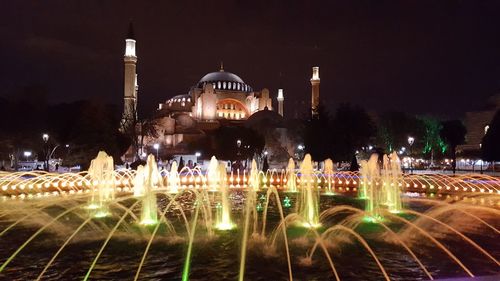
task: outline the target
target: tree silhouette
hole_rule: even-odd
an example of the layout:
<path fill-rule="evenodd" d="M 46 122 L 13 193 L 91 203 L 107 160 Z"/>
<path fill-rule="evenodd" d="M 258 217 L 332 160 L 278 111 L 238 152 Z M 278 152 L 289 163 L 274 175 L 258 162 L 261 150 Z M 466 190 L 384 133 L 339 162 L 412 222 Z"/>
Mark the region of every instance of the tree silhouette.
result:
<path fill-rule="evenodd" d="M 134 160 L 140 160 L 139 150 L 144 147 L 144 141 L 146 137 L 158 138 L 157 123 L 155 118 L 149 118 L 141 119 L 135 118 L 132 120 L 127 120 L 121 119 L 119 128 L 124 137 L 128 139 L 131 147 Z M 134 107 L 132 114 L 134 116 L 138 116 L 136 107 Z"/>
<path fill-rule="evenodd" d="M 331 137 L 332 141 L 331 145 L 334 159 L 338 161 L 350 161 L 355 153 L 356 150 L 368 144 L 375 133 L 375 126 L 371 119 L 363 108 L 345 103 L 340 105 L 337 110 L 333 119 L 331 133 Z"/>
<path fill-rule="evenodd" d="M 386 152 L 390 152 L 398 150 L 402 147 L 408 147 L 408 137 L 410 136 L 414 137 L 417 141 L 422 139 L 423 125 L 418 119 L 403 112 L 391 111 L 381 113 L 377 125 L 377 144 L 385 149 Z M 415 151 L 415 146 L 418 144 L 413 144 L 413 151 Z"/>
<path fill-rule="evenodd" d="M 422 137 L 422 141 L 424 145 L 423 153 L 429 155 L 429 153 L 432 160 L 434 157 L 443 155 L 446 151 L 446 144 L 441 137 L 440 133 L 442 128 L 442 124 L 435 118 L 428 116 L 418 117 L 423 123 L 424 129 L 424 133 Z"/>
<path fill-rule="evenodd" d="M 304 139 L 305 152 L 310 154 L 312 158 L 317 161 L 321 161 L 328 158 L 332 158 L 332 141 L 333 141 L 331 132 L 332 122 L 331 117 L 326 109 L 321 105 L 320 105 L 318 109 L 318 115 L 314 118 L 305 121 L 304 126 L 304 132 L 303 141 Z"/>
<path fill-rule="evenodd" d="M 465 143 L 466 128 L 460 120 L 449 120 L 451 121 L 446 121 L 442 123 L 442 128 L 440 132 L 440 135 L 444 142 L 448 145 L 450 153 L 452 157 L 452 166 L 453 172 L 455 175 L 456 165 L 456 148 L 457 146 Z"/>
<path fill-rule="evenodd" d="M 497 110 L 487 132 L 483 138 L 482 142 L 481 149 L 482 158 L 487 161 L 500 161 L 500 110 Z"/>
<path fill-rule="evenodd" d="M 264 148 L 265 140 L 261 134 L 253 129 L 240 126 L 227 126 L 222 126 L 213 131 L 208 131 L 204 137 L 189 144 L 190 149 L 193 150 L 200 151 L 203 157 L 215 156 L 219 159 L 230 160 L 240 160 L 251 159 L 256 153 L 260 154 Z M 238 148 L 238 140 L 242 141 Z"/>

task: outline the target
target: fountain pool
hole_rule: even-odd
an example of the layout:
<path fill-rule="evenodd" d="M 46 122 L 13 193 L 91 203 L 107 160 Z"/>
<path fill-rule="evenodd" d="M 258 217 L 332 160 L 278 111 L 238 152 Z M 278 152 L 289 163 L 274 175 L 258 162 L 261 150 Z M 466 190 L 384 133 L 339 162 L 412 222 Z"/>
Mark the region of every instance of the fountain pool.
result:
<path fill-rule="evenodd" d="M 238 175 L 226 174 L 215 158 L 208 173 L 184 168 L 179 174 L 173 171 L 158 171 L 153 156 L 149 156 L 147 164 L 136 171 L 109 170 L 109 158 L 102 154 L 94 160 L 92 172 L 76 174 L 20 173 L 0 173 L 1 202 L 0 213 L 0 280 L 306 280 L 422 280 L 459 277 L 499 275 L 500 180 L 496 178 L 476 175 L 453 177 L 438 175 L 402 175 L 398 169 L 397 160 L 393 155 L 378 167 L 369 161 L 362 164 L 362 173 L 334 172 L 328 164 L 323 171 L 314 170 L 308 155 L 297 172 L 290 162 L 288 170 L 263 172 L 253 168 Z M 96 212 L 92 204 L 106 212 Z"/>

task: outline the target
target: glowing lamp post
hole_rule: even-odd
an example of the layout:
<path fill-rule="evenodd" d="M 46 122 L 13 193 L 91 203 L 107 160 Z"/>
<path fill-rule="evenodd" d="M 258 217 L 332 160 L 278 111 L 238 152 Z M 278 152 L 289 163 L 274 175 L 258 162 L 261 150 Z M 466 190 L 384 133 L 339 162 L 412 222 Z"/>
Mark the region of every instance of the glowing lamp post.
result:
<path fill-rule="evenodd" d="M 301 144 L 300 143 L 297 147 L 298 152 L 297 154 L 297 158 L 302 159 L 303 157 L 304 152 L 305 148 L 305 146 Z"/>
<path fill-rule="evenodd" d="M 240 150 L 242 142 L 239 138 L 236 142 L 237 146 L 237 155 L 238 161 L 241 155 L 241 150 Z"/>
<path fill-rule="evenodd" d="M 415 140 L 413 137 L 409 136 L 408 138 L 408 142 L 410 151 L 409 159 L 410 157 L 410 171 L 411 175 L 413 173 L 412 158 L 412 146 Z"/>
<path fill-rule="evenodd" d="M 156 142 L 153 146 L 153 147 L 156 151 L 156 158 L 158 159 L 156 159 L 158 162 L 159 155 L 159 151 L 160 145 L 157 143 Z"/>
<path fill-rule="evenodd" d="M 201 152 L 195 152 L 196 161 L 195 159 L 196 163 L 198 163 L 199 156 L 200 158 L 201 156 Z"/>
<path fill-rule="evenodd" d="M 29 159 L 29 158 L 32 154 L 32 152 L 30 151 L 24 151 L 23 155 L 25 156 L 27 162 Z"/>
<path fill-rule="evenodd" d="M 49 149 L 48 144 L 49 138 L 49 134 L 45 133 L 43 134 L 42 135 L 42 139 L 44 143 L 44 152 L 45 156 L 44 167 L 46 171 L 49 171 Z"/>
<path fill-rule="evenodd" d="M 66 152 L 66 157 L 69 157 L 70 149 L 70 145 L 69 144 L 65 144 Z"/>

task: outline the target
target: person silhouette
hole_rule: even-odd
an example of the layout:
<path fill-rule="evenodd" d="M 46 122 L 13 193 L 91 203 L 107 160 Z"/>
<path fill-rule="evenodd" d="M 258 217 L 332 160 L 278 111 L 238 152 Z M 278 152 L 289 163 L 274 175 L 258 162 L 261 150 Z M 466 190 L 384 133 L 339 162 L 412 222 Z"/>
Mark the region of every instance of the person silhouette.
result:
<path fill-rule="evenodd" d="M 178 168 L 178 172 L 180 172 L 185 165 L 184 161 L 182 156 L 181 155 Z"/>

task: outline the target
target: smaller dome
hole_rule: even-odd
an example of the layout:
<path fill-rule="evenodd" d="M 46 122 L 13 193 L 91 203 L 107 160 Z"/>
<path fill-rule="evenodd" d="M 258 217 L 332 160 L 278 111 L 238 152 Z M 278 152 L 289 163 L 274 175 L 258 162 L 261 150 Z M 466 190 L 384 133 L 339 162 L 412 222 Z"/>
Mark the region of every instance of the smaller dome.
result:
<path fill-rule="evenodd" d="M 165 108 L 170 110 L 173 111 L 190 111 L 194 103 L 190 95 L 186 94 L 184 95 L 178 95 L 171 98 L 167 100 L 165 104 Z"/>

